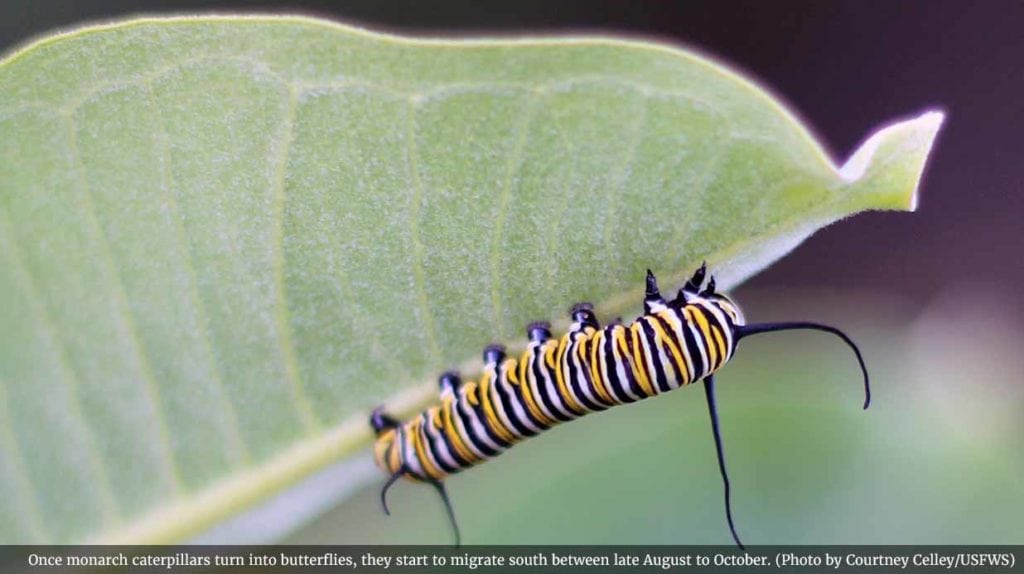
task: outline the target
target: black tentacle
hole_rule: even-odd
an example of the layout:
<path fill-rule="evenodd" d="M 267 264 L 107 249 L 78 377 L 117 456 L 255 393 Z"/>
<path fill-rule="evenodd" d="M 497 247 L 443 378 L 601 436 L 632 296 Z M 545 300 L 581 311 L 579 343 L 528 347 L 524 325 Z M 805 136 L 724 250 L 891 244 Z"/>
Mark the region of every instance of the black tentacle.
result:
<path fill-rule="evenodd" d="M 815 330 L 827 332 L 835 335 L 844 341 L 854 351 L 863 375 L 865 398 L 863 409 L 867 409 L 870 405 L 871 397 L 870 385 L 868 372 L 860 350 L 850 337 L 838 328 L 828 325 L 811 322 L 786 322 L 754 324 L 737 327 L 735 333 L 736 342 L 743 338 L 755 334 L 788 330 Z"/>
<path fill-rule="evenodd" d="M 429 481 L 438 492 L 441 497 L 446 509 L 448 516 L 453 528 L 455 536 L 455 547 L 461 546 L 461 535 L 448 493 L 442 482 L 438 480 Z"/>
<path fill-rule="evenodd" d="M 381 503 L 384 511 L 386 515 L 390 516 L 390 511 L 387 502 L 386 496 L 388 491 L 395 482 L 406 474 L 406 470 L 404 466 L 391 475 L 382 488 L 380 495 Z"/>
<path fill-rule="evenodd" d="M 715 395 L 714 376 L 710 375 L 704 379 L 704 387 L 711 420 L 713 434 L 720 473 L 723 481 L 725 505 L 727 520 L 732 536 L 741 550 L 746 550 L 736 531 L 731 509 L 731 501 L 730 484 L 726 467 L 722 440 L 720 432 Z"/>

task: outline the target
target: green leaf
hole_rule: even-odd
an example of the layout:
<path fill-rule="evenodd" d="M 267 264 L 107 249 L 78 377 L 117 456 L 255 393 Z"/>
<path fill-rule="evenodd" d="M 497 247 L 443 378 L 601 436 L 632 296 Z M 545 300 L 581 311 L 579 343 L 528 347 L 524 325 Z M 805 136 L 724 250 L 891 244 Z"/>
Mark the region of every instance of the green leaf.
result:
<path fill-rule="evenodd" d="M 707 60 L 668 46 L 603 38 L 459 41 L 426 41 L 384 36 L 311 19 L 218 17 L 135 20 L 44 39 L 0 62 L 0 537 L 4 542 L 99 541 L 154 542 L 180 540 L 369 443 L 366 410 L 388 399 L 403 414 L 431 399 L 431 376 L 453 364 L 471 368 L 480 348 L 490 340 L 519 341 L 526 321 L 560 317 L 575 300 L 594 300 L 604 314 L 632 312 L 644 269 L 650 266 L 670 285 L 705 258 L 727 288 L 758 271 L 827 223 L 864 209 L 913 209 L 918 178 L 943 115 L 931 112 L 876 132 L 841 170 L 833 166 L 819 145 L 785 108 L 747 80 Z"/>

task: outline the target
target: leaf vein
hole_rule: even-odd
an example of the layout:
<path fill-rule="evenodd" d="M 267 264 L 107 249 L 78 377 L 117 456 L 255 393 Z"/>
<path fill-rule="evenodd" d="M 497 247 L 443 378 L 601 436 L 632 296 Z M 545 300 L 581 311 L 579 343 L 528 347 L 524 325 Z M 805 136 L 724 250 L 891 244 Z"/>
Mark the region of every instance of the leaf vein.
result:
<path fill-rule="evenodd" d="M 236 465 L 249 463 L 249 453 L 239 426 L 236 410 L 224 386 L 223 377 L 214 352 L 205 305 L 198 288 L 198 274 L 194 260 L 194 255 L 187 239 L 173 184 L 173 171 L 168 137 L 163 116 L 154 94 L 152 84 L 146 82 L 143 87 L 149 105 L 153 111 L 160 165 L 160 186 L 166 200 L 169 212 L 168 219 L 174 228 L 174 239 L 179 256 L 188 275 L 188 295 L 193 305 L 198 334 L 209 365 L 213 388 L 221 408 L 222 418 L 219 418 L 226 441 L 229 455 Z"/>
<path fill-rule="evenodd" d="M 695 224 L 702 215 L 704 198 L 708 189 L 715 178 L 717 167 L 726 156 L 731 148 L 730 141 L 725 141 L 706 162 L 699 178 L 699 182 L 682 212 L 685 216 L 676 219 L 680 223 L 676 227 L 676 231 L 672 239 L 671 247 L 675 252 L 670 260 L 681 261 L 685 255 L 682 251 L 684 244 L 684 239 L 695 229 Z M 687 263 L 696 264 L 696 261 L 688 261 Z"/>
<path fill-rule="evenodd" d="M 407 106 L 408 112 L 406 140 L 407 168 L 409 178 L 413 188 L 409 220 L 413 255 L 412 265 L 415 285 L 423 328 L 419 330 L 431 352 L 435 364 L 440 364 L 444 358 L 440 347 L 436 324 L 431 311 L 426 290 L 426 281 L 424 265 L 424 247 L 419 228 L 424 190 L 419 171 L 416 132 L 417 103 L 414 99 L 410 99 Z"/>
<path fill-rule="evenodd" d="M 12 472 L 15 486 L 20 493 L 16 501 L 23 510 L 22 515 L 27 518 L 28 528 L 34 544 L 43 544 L 52 539 L 46 528 L 45 519 L 40 510 L 37 501 L 37 493 L 26 472 L 24 459 L 14 430 L 7 399 L 4 379 L 0 378 L 0 417 L 6 423 L 0 431 L 0 442 L 7 444 L 3 451 L 8 455 L 4 457 L 7 461 L 4 466 Z M 12 543 L 9 539 L 6 543 Z"/>
<path fill-rule="evenodd" d="M 347 309 L 346 319 L 351 323 L 354 332 L 359 333 L 359 337 L 367 341 L 370 356 L 381 362 L 390 373 L 390 377 L 400 380 L 411 380 L 413 377 L 404 364 L 400 361 L 389 351 L 389 347 L 382 342 L 380 335 L 380 329 L 376 327 L 371 319 L 367 317 L 362 306 L 351 302 L 354 289 L 350 278 L 340 265 L 335 275 L 337 282 L 335 287 L 340 293 L 338 299 L 343 299 L 350 303 Z"/>
<path fill-rule="evenodd" d="M 319 425 L 304 388 L 301 377 L 300 369 L 293 342 L 293 330 L 289 317 L 289 309 L 285 284 L 284 229 L 284 217 L 286 198 L 285 183 L 290 150 L 293 142 L 295 117 L 297 113 L 298 99 L 294 87 L 288 88 L 284 117 L 279 133 L 275 139 L 280 142 L 280 149 L 272 150 L 273 179 L 271 185 L 272 219 L 271 247 L 274 300 L 274 317 L 281 355 L 284 363 L 286 380 L 291 390 L 293 406 L 299 415 L 301 423 L 307 433 L 314 433 Z"/>
<path fill-rule="evenodd" d="M 61 381 L 67 394 L 72 424 L 80 428 L 76 434 L 84 444 L 84 452 L 90 466 L 102 521 L 107 524 L 117 522 L 122 514 L 107 473 L 107 468 L 96 444 L 94 429 L 84 414 L 78 394 L 78 389 L 81 385 L 79 377 L 67 355 L 68 351 L 44 304 L 40 299 L 30 270 L 22 260 L 16 235 L 5 212 L 0 210 L 0 229 L 6 230 L 3 239 L 9 253 L 15 278 L 19 278 L 19 287 L 29 300 L 28 306 L 48 345 L 49 352 L 54 355 L 57 368 L 62 374 Z"/>
<path fill-rule="evenodd" d="M 613 180 L 615 184 L 609 186 L 606 198 L 606 211 L 604 229 L 604 235 L 605 253 L 615 253 L 613 249 L 616 236 L 612 229 L 616 224 L 617 203 L 625 193 L 625 188 L 630 175 L 643 134 L 644 128 L 647 124 L 649 115 L 647 98 L 641 98 L 639 111 L 634 115 L 634 120 L 627 131 L 628 135 L 627 150 L 614 175 Z"/>
<path fill-rule="evenodd" d="M 538 91 L 530 91 L 518 125 L 515 131 L 516 135 L 515 143 L 505 166 L 504 184 L 501 189 L 498 210 L 491 239 L 490 270 L 490 283 L 492 315 L 492 332 L 497 336 L 503 333 L 502 327 L 504 314 L 501 289 L 502 284 L 501 254 L 513 183 L 516 174 L 519 170 L 525 157 L 525 151 L 531 125 L 542 97 Z"/>
<path fill-rule="evenodd" d="M 548 294 L 549 300 L 555 301 L 555 277 L 559 269 L 558 261 L 555 256 L 559 251 L 558 246 L 563 237 L 563 227 L 561 223 L 563 216 L 570 205 L 570 189 L 566 190 L 558 194 L 559 201 L 555 209 L 548 212 L 550 216 L 544 245 L 551 263 L 545 266 L 547 271 L 545 279 L 545 290 Z M 574 179 L 575 165 L 572 160 L 575 155 L 575 146 L 571 138 L 566 137 L 565 130 L 556 130 L 557 138 L 562 142 L 566 159 L 566 173 L 569 180 Z"/>
<path fill-rule="evenodd" d="M 128 303 L 122 278 L 105 233 L 98 220 L 84 166 L 79 151 L 75 118 L 66 114 L 64 123 L 71 165 L 81 199 L 80 208 L 90 233 L 94 236 L 104 267 L 106 276 L 112 285 L 112 299 L 118 310 L 126 343 L 135 357 L 144 392 L 153 412 L 153 424 L 163 456 L 160 461 L 160 470 L 172 491 L 178 494 L 184 489 L 164 415 L 159 386 L 154 376 L 143 344 L 138 335 L 131 308 Z"/>

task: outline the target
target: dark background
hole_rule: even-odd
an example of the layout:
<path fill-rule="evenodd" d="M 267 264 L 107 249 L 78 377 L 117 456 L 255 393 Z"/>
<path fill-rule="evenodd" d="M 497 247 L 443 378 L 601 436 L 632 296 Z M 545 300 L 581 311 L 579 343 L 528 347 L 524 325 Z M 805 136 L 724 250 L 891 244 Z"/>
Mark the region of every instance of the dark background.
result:
<path fill-rule="evenodd" d="M 271 3 L 266 2 L 93 0 L 62 4 L 55 2 L 0 2 L 0 50 L 5 51 L 51 29 L 131 15 L 223 11 L 289 12 L 334 18 L 379 29 L 416 34 L 523 34 L 609 32 L 664 40 L 698 49 L 741 70 L 771 89 L 801 115 L 841 162 L 878 125 L 939 106 L 948 116 L 927 167 L 916 214 L 874 212 L 823 230 L 789 256 L 747 283 L 751 287 L 827 287 L 888 292 L 922 307 L 935 297 L 956 290 L 982 295 L 994 293 L 1020 310 L 1024 271 L 1020 234 L 1024 206 L 1020 135 L 1024 132 L 1024 2 L 998 1 L 688 1 L 684 2 L 506 1 L 382 2 L 374 1 Z"/>

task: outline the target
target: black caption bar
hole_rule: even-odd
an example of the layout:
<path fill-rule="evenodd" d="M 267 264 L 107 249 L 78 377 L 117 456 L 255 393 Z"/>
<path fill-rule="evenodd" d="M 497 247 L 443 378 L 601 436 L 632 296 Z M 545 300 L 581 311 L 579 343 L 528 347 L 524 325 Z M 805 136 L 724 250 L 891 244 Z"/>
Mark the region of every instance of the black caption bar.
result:
<path fill-rule="evenodd" d="M 263 574 L 300 572 L 431 573 L 466 572 L 572 573 L 577 572 L 761 572 L 781 569 L 787 572 L 881 573 L 902 570 L 918 573 L 946 572 L 957 570 L 972 572 L 1013 571 L 1024 546 L 772 546 L 750 547 L 745 551 L 725 546 L 465 546 L 460 548 L 431 546 L 0 546 L 0 571 L 7 573 L 101 572 L 126 573 L 249 572 Z"/>

